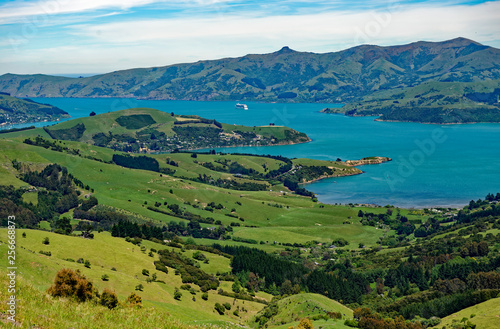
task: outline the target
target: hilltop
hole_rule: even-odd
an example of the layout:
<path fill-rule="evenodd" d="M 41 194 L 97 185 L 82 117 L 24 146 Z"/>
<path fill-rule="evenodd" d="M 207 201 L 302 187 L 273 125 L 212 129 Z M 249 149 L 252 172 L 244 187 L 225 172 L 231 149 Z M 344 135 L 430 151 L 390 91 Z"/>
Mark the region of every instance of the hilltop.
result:
<path fill-rule="evenodd" d="M 69 117 L 68 113 L 54 106 L 46 104 L 42 104 L 28 99 L 20 99 L 4 93 L 0 93 L 0 126 L 14 124 L 57 120 L 61 118 L 65 118 Z"/>
<path fill-rule="evenodd" d="M 35 97 L 129 97 L 143 99 L 209 100 L 251 100 L 273 102 L 330 102 L 347 104 L 343 112 L 359 115 L 384 115 L 386 120 L 408 121 L 440 123 L 445 122 L 468 122 L 477 121 L 500 122 L 496 90 L 500 85 L 500 50 L 463 38 L 439 42 L 427 42 L 421 41 L 405 45 L 384 47 L 372 45 L 364 45 L 337 52 L 320 54 L 295 51 L 287 47 L 271 54 L 252 54 L 241 57 L 149 68 L 140 68 L 114 72 L 85 78 L 67 78 L 42 75 L 24 75 L 6 74 L 0 77 L 0 90 L 15 95 Z M 432 98 L 424 97 L 411 103 L 409 97 L 413 90 L 423 83 L 438 82 L 432 89 Z M 448 88 L 459 83 L 467 84 L 466 88 L 448 97 Z M 445 118 L 431 120 L 428 111 L 444 113 Z M 390 104 L 372 104 L 385 99 L 387 93 L 392 93 Z M 445 114 L 451 109 L 455 112 L 450 115 Z"/>
<path fill-rule="evenodd" d="M 240 125 L 232 125 L 221 123 L 213 119 L 207 119 L 196 116 L 177 115 L 147 108 L 135 108 L 70 120 L 44 129 L 52 138 L 61 140 L 80 141 L 117 150 L 133 152 L 171 152 L 169 151 L 234 146 L 260 146 L 302 143 L 310 141 L 307 135 L 286 127 L 272 125 L 268 126 L 248 127 Z"/>

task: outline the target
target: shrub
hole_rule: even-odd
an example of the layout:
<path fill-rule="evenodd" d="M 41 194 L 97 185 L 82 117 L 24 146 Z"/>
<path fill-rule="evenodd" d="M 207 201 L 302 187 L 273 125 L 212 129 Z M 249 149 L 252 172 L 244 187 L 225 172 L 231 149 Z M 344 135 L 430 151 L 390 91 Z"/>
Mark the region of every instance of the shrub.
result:
<path fill-rule="evenodd" d="M 130 293 L 132 294 L 127 298 L 127 303 L 131 305 L 132 306 L 142 307 L 142 298 L 138 295 L 134 293 Z"/>
<path fill-rule="evenodd" d="M 202 299 L 206 301 L 207 299 L 208 301 L 208 293 L 203 293 L 201 297 Z"/>
<path fill-rule="evenodd" d="M 101 279 L 104 281 L 109 281 L 109 276 L 106 274 L 105 274 L 101 276 Z"/>
<path fill-rule="evenodd" d="M 142 284 L 138 284 L 135 288 L 135 290 L 139 291 L 143 291 L 144 287 Z"/>
<path fill-rule="evenodd" d="M 91 268 L 91 266 L 90 261 L 86 260 L 85 259 L 84 265 L 85 267 L 90 268 Z"/>
<path fill-rule="evenodd" d="M 358 322 L 356 320 L 352 319 L 347 319 L 344 321 L 344 325 L 351 327 L 357 328 L 358 326 Z"/>
<path fill-rule="evenodd" d="M 39 253 L 47 256 L 51 256 L 51 252 L 49 251 L 44 251 L 40 250 Z"/>
<path fill-rule="evenodd" d="M 181 299 L 182 295 L 182 294 L 177 288 L 174 293 L 174 299 L 179 300 Z"/>
<path fill-rule="evenodd" d="M 226 308 L 224 309 L 230 310 L 231 309 L 231 305 L 227 302 L 222 305 Z"/>
<path fill-rule="evenodd" d="M 224 305 L 223 307 L 220 303 L 216 303 L 214 307 L 217 312 L 221 315 L 224 315 L 225 311 Z"/>
<path fill-rule="evenodd" d="M 45 237 L 42 241 L 43 244 L 48 245 L 49 245 L 50 242 L 48 237 Z"/>
<path fill-rule="evenodd" d="M 115 292 L 105 288 L 102 293 L 100 299 L 101 306 L 102 305 L 107 307 L 110 309 L 112 309 L 118 306 L 118 298 Z"/>
<path fill-rule="evenodd" d="M 148 276 L 149 276 L 149 271 L 147 269 L 143 269 L 142 272 L 143 275 Z"/>
<path fill-rule="evenodd" d="M 47 290 L 47 293 L 55 297 L 74 297 L 80 302 L 92 299 L 94 295 L 94 291 L 93 284 L 83 275 L 77 270 L 76 272 L 70 269 L 62 269 L 57 272 L 53 285 Z"/>

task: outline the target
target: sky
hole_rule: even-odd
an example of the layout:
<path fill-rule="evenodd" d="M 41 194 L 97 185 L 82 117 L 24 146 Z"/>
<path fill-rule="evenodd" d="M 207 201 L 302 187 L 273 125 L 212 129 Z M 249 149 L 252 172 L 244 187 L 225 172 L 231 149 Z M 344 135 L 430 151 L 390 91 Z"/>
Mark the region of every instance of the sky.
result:
<path fill-rule="evenodd" d="M 372 44 L 384 46 L 404 44 L 419 41 L 443 41 L 461 36 L 500 49 L 500 1 L 418 0 L 378 0 L 370 1 L 348 0 L 259 0 L 252 1 L 234 0 L 0 0 L 0 73 L 69 75 L 74 74 L 97 74 L 138 67 L 150 67 L 253 54 L 271 53 L 287 46 L 297 51 L 322 53 L 338 51 L 362 44 Z"/>

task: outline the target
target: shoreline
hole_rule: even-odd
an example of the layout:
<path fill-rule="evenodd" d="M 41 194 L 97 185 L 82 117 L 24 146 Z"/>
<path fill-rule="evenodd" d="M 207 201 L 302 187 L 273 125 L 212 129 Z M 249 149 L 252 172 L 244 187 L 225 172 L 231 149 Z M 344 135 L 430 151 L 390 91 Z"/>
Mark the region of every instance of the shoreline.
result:
<path fill-rule="evenodd" d="M 392 161 L 392 158 L 376 156 L 374 157 L 366 157 L 359 160 L 347 160 L 342 163 L 347 166 L 358 170 L 358 172 L 349 173 L 343 174 L 327 175 L 323 175 L 319 177 L 312 180 L 299 183 L 300 184 L 308 184 L 316 182 L 324 179 L 338 177 L 345 177 L 350 176 L 359 175 L 365 172 L 355 167 L 365 165 L 383 164 L 381 163 Z"/>

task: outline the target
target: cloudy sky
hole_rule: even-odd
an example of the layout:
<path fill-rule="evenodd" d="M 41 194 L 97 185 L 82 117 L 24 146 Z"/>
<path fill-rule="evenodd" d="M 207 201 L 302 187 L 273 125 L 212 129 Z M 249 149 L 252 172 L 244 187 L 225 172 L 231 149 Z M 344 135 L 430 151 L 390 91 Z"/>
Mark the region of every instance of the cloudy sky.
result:
<path fill-rule="evenodd" d="M 422 40 L 441 41 L 462 36 L 500 49 L 500 1 L 418 0 L 401 1 L 393 0 L 358 1 L 354 0 L 95 0 L 0 0 L 0 74 L 8 73 L 29 74 L 39 73 L 48 74 L 103 73 L 127 68 L 161 66 L 177 63 L 226 57 L 236 57 L 251 53 L 271 53 L 286 45 L 295 50 L 323 53 L 337 51 L 361 44 L 396 45 Z"/>

